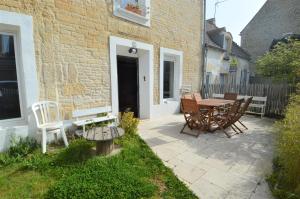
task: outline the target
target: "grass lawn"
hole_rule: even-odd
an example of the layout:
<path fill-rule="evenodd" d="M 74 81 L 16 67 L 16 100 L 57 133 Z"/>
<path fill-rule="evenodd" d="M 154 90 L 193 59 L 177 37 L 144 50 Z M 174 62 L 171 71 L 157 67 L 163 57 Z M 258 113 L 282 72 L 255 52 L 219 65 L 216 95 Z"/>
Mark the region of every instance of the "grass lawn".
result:
<path fill-rule="evenodd" d="M 40 150 L 36 151 L 17 163 L 13 163 L 0 167 L 0 198 L 4 199 L 9 198 L 49 198 L 53 199 L 58 198 L 109 198 L 113 199 L 126 198 L 178 198 L 182 199 L 187 198 L 197 198 L 183 183 L 176 178 L 170 169 L 164 166 L 162 162 L 158 159 L 147 145 L 136 135 L 127 136 L 117 142 L 124 148 L 119 154 L 110 157 L 90 156 L 88 152 L 91 147 L 90 143 L 84 140 L 79 140 L 72 143 L 68 149 L 60 149 L 47 155 L 40 154 Z"/>

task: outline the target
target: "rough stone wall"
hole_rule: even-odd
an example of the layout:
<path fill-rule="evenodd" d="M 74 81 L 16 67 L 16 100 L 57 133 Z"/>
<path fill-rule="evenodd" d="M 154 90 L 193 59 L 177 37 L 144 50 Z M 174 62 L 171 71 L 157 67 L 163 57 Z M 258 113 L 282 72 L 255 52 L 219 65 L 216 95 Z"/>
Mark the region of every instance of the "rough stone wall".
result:
<path fill-rule="evenodd" d="M 280 38 L 285 34 L 291 32 L 300 34 L 300 4 L 299 0 L 268 0 L 266 3 L 253 19 L 249 23 L 241 33 L 241 46 L 250 53 L 253 63 L 257 58 L 258 56 L 262 56 L 269 48 L 273 40 Z"/>
<path fill-rule="evenodd" d="M 200 38 L 202 14 L 201 0 L 151 0 L 151 27 L 145 27 L 113 16 L 113 5 L 112 0 L 0 0 L 0 9 L 29 15 L 33 16 L 37 72 L 39 81 L 40 99 L 56 100 L 63 106 L 64 118 L 69 119 L 73 109 L 90 108 L 100 106 L 110 105 L 110 74 L 109 51 L 109 36 L 112 35 L 144 42 L 154 45 L 154 104 L 159 103 L 159 48 L 164 47 L 184 51 L 184 65 L 183 84 L 192 84 L 194 91 L 199 89 L 201 73 L 200 69 L 201 57 Z"/>

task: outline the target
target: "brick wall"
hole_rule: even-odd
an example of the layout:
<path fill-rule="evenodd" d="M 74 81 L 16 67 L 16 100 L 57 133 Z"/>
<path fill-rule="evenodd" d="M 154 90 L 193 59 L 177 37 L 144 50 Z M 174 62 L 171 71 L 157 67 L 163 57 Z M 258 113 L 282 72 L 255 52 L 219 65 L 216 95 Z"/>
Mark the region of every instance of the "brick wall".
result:
<path fill-rule="evenodd" d="M 76 109 L 110 105 L 110 74 L 109 51 L 109 36 L 112 35 L 144 42 L 154 45 L 154 104 L 159 103 L 159 48 L 164 47 L 184 51 L 184 65 L 183 84 L 192 84 L 194 90 L 198 90 L 201 78 L 200 66 L 201 60 L 200 36 L 202 15 L 201 0 L 151 0 L 151 27 L 144 27 L 113 16 L 113 9 L 112 0 L 1 0 L 0 5 L 0 10 L 12 11 L 33 16 L 37 72 L 39 81 L 40 99 L 58 100 L 63 106 L 65 120 L 70 118 L 72 110 Z"/>

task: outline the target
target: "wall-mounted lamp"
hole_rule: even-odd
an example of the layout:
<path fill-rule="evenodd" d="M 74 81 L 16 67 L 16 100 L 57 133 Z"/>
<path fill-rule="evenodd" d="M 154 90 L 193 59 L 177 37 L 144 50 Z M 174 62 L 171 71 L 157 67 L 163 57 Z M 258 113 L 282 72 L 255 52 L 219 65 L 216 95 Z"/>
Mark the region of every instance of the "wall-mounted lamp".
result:
<path fill-rule="evenodd" d="M 131 54 L 137 54 L 138 53 L 138 49 L 133 47 L 131 47 L 128 52 Z"/>

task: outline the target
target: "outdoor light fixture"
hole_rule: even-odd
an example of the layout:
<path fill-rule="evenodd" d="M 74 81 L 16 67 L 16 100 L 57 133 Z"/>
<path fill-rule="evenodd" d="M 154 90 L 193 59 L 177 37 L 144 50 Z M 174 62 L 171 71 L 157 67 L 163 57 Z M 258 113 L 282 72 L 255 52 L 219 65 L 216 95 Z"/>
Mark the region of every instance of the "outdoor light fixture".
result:
<path fill-rule="evenodd" d="M 137 54 L 138 50 L 137 48 L 131 47 L 128 52 L 131 54 Z"/>

